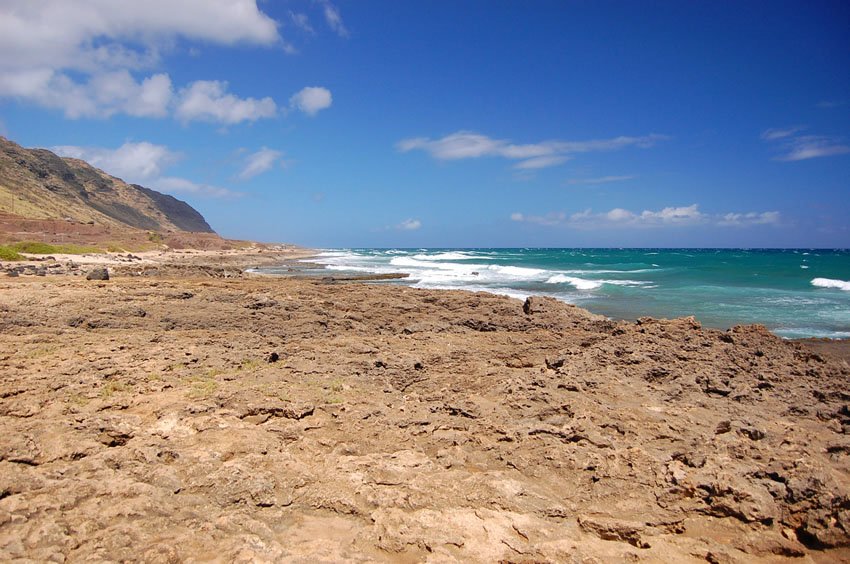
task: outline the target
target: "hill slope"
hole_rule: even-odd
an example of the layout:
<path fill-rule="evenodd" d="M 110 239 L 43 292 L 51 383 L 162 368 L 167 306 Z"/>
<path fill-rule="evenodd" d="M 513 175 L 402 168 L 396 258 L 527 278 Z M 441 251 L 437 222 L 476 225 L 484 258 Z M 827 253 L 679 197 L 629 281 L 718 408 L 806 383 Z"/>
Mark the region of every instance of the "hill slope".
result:
<path fill-rule="evenodd" d="M 102 171 L 81 160 L 61 157 L 45 149 L 26 149 L 0 136 L 0 211 L 31 219 L 68 219 L 80 222 L 157 231 L 183 231 L 215 233 L 201 214 L 188 204 L 175 198 L 141 186 L 129 184 Z"/>

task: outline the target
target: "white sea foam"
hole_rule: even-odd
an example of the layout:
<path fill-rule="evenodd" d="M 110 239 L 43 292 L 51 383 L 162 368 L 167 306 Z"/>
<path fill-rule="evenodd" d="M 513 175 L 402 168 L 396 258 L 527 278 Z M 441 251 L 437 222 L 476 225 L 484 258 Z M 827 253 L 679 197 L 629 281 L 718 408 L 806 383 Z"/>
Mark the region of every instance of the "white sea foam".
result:
<path fill-rule="evenodd" d="M 483 282 L 505 282 L 532 281 L 548 275 L 549 271 L 539 269 L 491 264 L 467 264 L 421 260 L 413 257 L 396 257 L 390 260 L 390 265 L 419 278 L 422 282 L 431 283 L 454 281 L 458 282 L 479 280 Z"/>
<path fill-rule="evenodd" d="M 810 281 L 813 286 L 825 288 L 833 288 L 838 289 L 844 291 L 850 291 L 850 281 L 845 281 L 832 279 L 822 278 L 815 278 Z"/>
<path fill-rule="evenodd" d="M 595 281 L 569 276 L 563 274 L 559 274 L 549 278 L 545 283 L 552 284 L 567 283 L 572 285 L 579 290 L 589 290 L 596 289 L 602 286 L 602 281 Z"/>
<path fill-rule="evenodd" d="M 427 254 L 417 254 L 412 256 L 412 259 L 428 261 L 451 260 L 467 260 L 474 257 L 468 252 L 459 251 L 457 252 L 445 252 L 431 255 Z"/>
<path fill-rule="evenodd" d="M 547 270 L 522 267 L 495 265 L 488 265 L 487 269 L 509 276 L 527 279 L 533 279 L 549 272 Z"/>
<path fill-rule="evenodd" d="M 753 300 L 753 303 L 768 306 L 795 307 L 800 308 L 805 307 L 829 305 L 835 303 L 834 299 L 819 297 L 813 297 L 813 293 L 806 295 L 794 295 L 767 297 L 758 298 Z"/>
<path fill-rule="evenodd" d="M 772 332 L 786 339 L 803 338 L 818 338 L 841 339 L 846 339 L 850 338 L 850 332 L 846 331 L 837 331 L 808 327 L 803 327 L 799 328 L 796 327 L 792 328 L 782 328 L 774 329 Z"/>
<path fill-rule="evenodd" d="M 622 286 L 641 286 L 645 287 L 650 284 L 650 282 L 637 280 L 601 280 L 605 284 L 617 285 Z"/>
<path fill-rule="evenodd" d="M 568 283 L 580 290 L 590 290 L 599 288 L 604 284 L 623 286 L 648 286 L 651 282 L 636 280 L 613 280 L 609 279 L 599 280 L 590 280 L 582 278 L 570 276 L 563 274 L 556 274 L 545 281 L 549 284 L 559 284 Z"/>
<path fill-rule="evenodd" d="M 358 256 L 350 251 L 344 250 L 324 250 L 316 255 L 316 257 L 349 257 Z"/>
<path fill-rule="evenodd" d="M 326 270 L 339 271 L 361 272 L 375 274 L 383 274 L 398 273 L 397 269 L 388 268 L 386 267 L 368 265 L 351 265 L 353 264 L 343 265 L 328 264 L 324 266 Z"/>
<path fill-rule="evenodd" d="M 653 272 L 658 272 L 658 270 L 654 268 L 648 268 L 644 269 L 621 270 L 603 269 L 572 270 L 560 270 L 556 272 L 566 274 L 592 275 L 597 274 L 629 274 Z"/>

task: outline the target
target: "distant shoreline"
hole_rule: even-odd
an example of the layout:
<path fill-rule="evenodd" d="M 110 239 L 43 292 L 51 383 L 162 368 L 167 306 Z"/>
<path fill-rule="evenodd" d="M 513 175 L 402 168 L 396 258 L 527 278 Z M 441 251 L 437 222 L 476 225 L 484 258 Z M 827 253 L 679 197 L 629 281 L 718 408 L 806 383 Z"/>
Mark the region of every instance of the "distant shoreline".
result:
<path fill-rule="evenodd" d="M 850 339 L 850 316 L 841 313 L 850 310 L 850 252 L 805 250 L 635 249 L 391 249 L 324 249 L 311 259 L 306 275 L 387 278 L 408 274 L 403 282 L 418 288 L 482 291 L 524 299 L 530 295 L 546 295 L 580 306 L 613 319 L 635 320 L 641 317 L 672 318 L 694 315 L 706 326 L 724 329 L 740 324 L 762 323 L 785 339 L 820 338 Z M 298 274 L 265 266 L 263 273 Z M 324 264 L 325 271 L 315 271 L 316 263 Z"/>

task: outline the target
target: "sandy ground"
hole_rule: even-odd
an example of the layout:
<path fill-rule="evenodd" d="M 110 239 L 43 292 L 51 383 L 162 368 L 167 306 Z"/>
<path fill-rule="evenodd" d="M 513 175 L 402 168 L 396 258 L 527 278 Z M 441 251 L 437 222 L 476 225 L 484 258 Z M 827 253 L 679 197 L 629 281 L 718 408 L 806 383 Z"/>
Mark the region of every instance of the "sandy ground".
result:
<path fill-rule="evenodd" d="M 13 263 L 4 263 L 8 265 L 40 265 L 46 262 L 66 263 L 71 262 L 84 266 L 125 267 L 128 263 L 143 265 L 172 264 L 203 265 L 229 265 L 247 269 L 253 266 L 263 266 L 278 265 L 283 261 L 294 260 L 311 256 L 315 253 L 311 250 L 289 245 L 264 245 L 245 249 L 213 250 L 182 249 L 176 250 L 160 250 L 126 253 L 53 254 L 48 257 L 40 255 L 22 254 L 29 260 Z"/>
<path fill-rule="evenodd" d="M 0 277 L 0 560 L 395 562 L 706 562 L 850 562 L 850 367 L 843 356 L 780 340 L 759 326 L 720 331 L 702 329 L 694 320 L 611 322 L 575 307 L 545 299 L 518 300 L 485 294 L 418 290 L 406 287 L 267 278 L 225 278 L 220 274 L 282 258 L 265 251 L 238 255 L 185 253 L 116 263 L 109 281 L 88 281 L 78 275 Z"/>

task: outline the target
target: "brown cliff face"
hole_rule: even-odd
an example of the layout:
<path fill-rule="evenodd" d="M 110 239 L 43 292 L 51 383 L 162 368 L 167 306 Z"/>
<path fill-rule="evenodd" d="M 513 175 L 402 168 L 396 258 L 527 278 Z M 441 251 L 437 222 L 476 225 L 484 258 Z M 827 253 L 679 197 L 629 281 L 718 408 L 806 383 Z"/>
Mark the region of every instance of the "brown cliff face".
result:
<path fill-rule="evenodd" d="M 81 160 L 61 157 L 45 149 L 26 149 L 0 136 L 0 211 L 31 219 L 69 219 L 76 222 L 157 231 L 184 231 L 213 233 L 212 229 L 200 213 L 183 201 L 141 186 L 129 184 L 102 171 Z"/>

